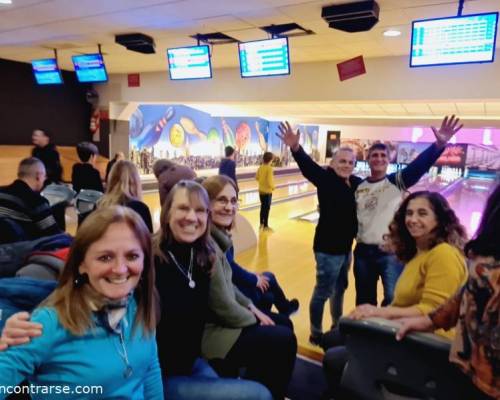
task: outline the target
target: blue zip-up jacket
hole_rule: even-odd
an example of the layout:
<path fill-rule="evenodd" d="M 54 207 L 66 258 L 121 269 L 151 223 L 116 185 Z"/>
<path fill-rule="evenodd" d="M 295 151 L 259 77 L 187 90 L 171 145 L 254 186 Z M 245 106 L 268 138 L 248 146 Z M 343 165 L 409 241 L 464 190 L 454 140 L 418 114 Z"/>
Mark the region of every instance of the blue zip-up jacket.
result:
<path fill-rule="evenodd" d="M 163 400 L 163 389 L 154 332 L 148 337 L 140 326 L 132 332 L 137 306 L 133 297 L 129 302 L 122 324 L 124 343 L 123 347 L 119 335 L 100 323 L 96 316 L 96 328 L 80 336 L 76 336 L 67 331 L 60 323 L 56 311 L 52 308 L 44 307 L 35 311 L 31 321 L 43 324 L 42 335 L 32 339 L 30 343 L 11 347 L 0 353 L 0 387 L 16 385 L 26 379 L 33 385 L 39 388 L 53 386 L 60 389 L 67 385 L 69 394 L 30 393 L 33 400 L 58 398 L 73 399 L 84 399 L 97 398 L 102 399 Z M 90 395 L 78 393 L 83 385 L 102 387 L 102 393 Z M 127 366 L 125 359 L 125 352 L 132 370 L 131 374 L 125 374 Z M 6 394 L 0 391 L 0 399 L 6 398 Z"/>
<path fill-rule="evenodd" d="M 48 297 L 58 284 L 54 281 L 15 277 L 17 278 L 8 278 L 0 279 L 0 334 L 7 319 L 13 314 L 17 312 L 24 311 L 30 312 L 47 297 Z"/>

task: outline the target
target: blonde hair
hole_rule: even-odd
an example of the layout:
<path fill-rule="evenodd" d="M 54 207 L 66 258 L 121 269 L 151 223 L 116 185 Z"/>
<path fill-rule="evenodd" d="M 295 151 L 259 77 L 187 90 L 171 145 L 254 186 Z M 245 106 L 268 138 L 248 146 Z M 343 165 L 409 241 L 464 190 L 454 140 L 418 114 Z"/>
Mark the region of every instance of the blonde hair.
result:
<path fill-rule="evenodd" d="M 132 162 L 124 160 L 118 160 L 113 166 L 109 175 L 105 194 L 100 200 L 97 207 L 105 207 L 113 205 L 123 205 L 132 200 L 142 200 L 142 187 L 137 167 Z"/>
<path fill-rule="evenodd" d="M 143 326 L 146 332 L 152 333 L 156 327 L 158 316 L 158 299 L 155 287 L 155 273 L 153 265 L 151 237 L 148 229 L 140 216 L 130 209 L 120 206 L 114 206 L 98 209 L 90 214 L 79 227 L 57 287 L 53 293 L 41 305 L 53 307 L 57 313 L 61 324 L 74 335 L 81 335 L 94 327 L 92 312 L 103 307 L 107 300 L 88 283 L 81 286 L 75 285 L 75 279 L 80 275 L 79 269 L 90 246 L 101 238 L 105 233 L 110 225 L 114 223 L 126 223 L 133 232 L 140 244 L 144 254 L 144 266 L 141 278 L 134 291 L 134 296 L 137 302 L 137 311 L 134 323 L 134 329 L 139 325 Z"/>

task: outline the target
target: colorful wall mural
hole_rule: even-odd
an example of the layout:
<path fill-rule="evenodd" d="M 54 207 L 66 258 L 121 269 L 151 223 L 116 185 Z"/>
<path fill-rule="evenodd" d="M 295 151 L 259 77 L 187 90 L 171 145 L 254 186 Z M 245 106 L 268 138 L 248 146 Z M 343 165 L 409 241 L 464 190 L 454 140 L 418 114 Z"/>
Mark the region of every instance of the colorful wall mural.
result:
<path fill-rule="evenodd" d="M 273 122 L 257 117 L 217 117 L 196 109 L 182 105 L 139 105 L 131 117 L 129 123 L 129 133 L 131 158 L 140 168 L 142 173 L 151 173 L 151 167 L 156 159 L 165 158 L 189 165 L 197 170 L 204 169 L 217 168 L 224 153 L 224 147 L 229 145 L 237 150 L 237 167 L 256 165 L 260 163 L 262 154 L 266 151 L 271 151 L 277 156 L 276 165 L 288 165 L 291 159 L 289 152 L 277 136 L 279 122 Z M 299 125 L 293 128 L 302 130 L 301 142 L 308 153 L 317 152 L 319 126 Z"/>

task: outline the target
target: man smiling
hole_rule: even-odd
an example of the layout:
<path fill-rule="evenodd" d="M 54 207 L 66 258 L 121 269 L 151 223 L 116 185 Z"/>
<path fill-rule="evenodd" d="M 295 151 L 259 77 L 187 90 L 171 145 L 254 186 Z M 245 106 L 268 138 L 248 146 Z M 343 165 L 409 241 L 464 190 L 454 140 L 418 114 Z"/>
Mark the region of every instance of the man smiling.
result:
<path fill-rule="evenodd" d="M 320 345 L 322 336 L 322 320 L 325 301 L 330 300 L 330 308 L 333 324 L 337 323 L 342 313 L 344 292 L 347 285 L 347 275 L 351 257 L 351 249 L 353 240 L 356 234 L 357 225 L 354 193 L 362 178 L 352 175 L 356 159 L 353 150 L 347 147 L 340 147 L 334 154 L 329 166 L 325 169 L 313 161 L 305 152 L 299 143 L 300 131 L 294 132 L 287 121 L 279 126 L 281 140 L 291 148 L 292 154 L 302 173 L 309 181 L 317 187 L 317 193 L 319 204 L 319 219 L 315 232 L 313 249 L 316 261 L 316 283 L 310 303 L 310 318 L 311 334 L 309 339 L 312 344 Z"/>

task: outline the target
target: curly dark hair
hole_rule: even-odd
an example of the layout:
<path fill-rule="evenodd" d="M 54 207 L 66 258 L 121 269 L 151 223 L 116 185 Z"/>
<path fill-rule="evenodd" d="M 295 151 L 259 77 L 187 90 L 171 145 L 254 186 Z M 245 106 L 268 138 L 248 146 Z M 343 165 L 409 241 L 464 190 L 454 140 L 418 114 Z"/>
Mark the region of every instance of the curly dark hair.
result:
<path fill-rule="evenodd" d="M 409 195 L 401 204 L 389 226 L 389 233 L 388 237 L 392 247 L 398 258 L 403 262 L 407 262 L 413 258 L 417 252 L 416 241 L 410 234 L 406 225 L 406 213 L 409 202 L 417 198 L 423 198 L 427 199 L 436 216 L 437 224 L 429 240 L 428 247 L 432 248 L 439 244 L 444 242 L 463 250 L 467 237 L 465 227 L 463 226 L 445 198 L 440 194 L 436 192 L 424 191 L 419 191 Z"/>

